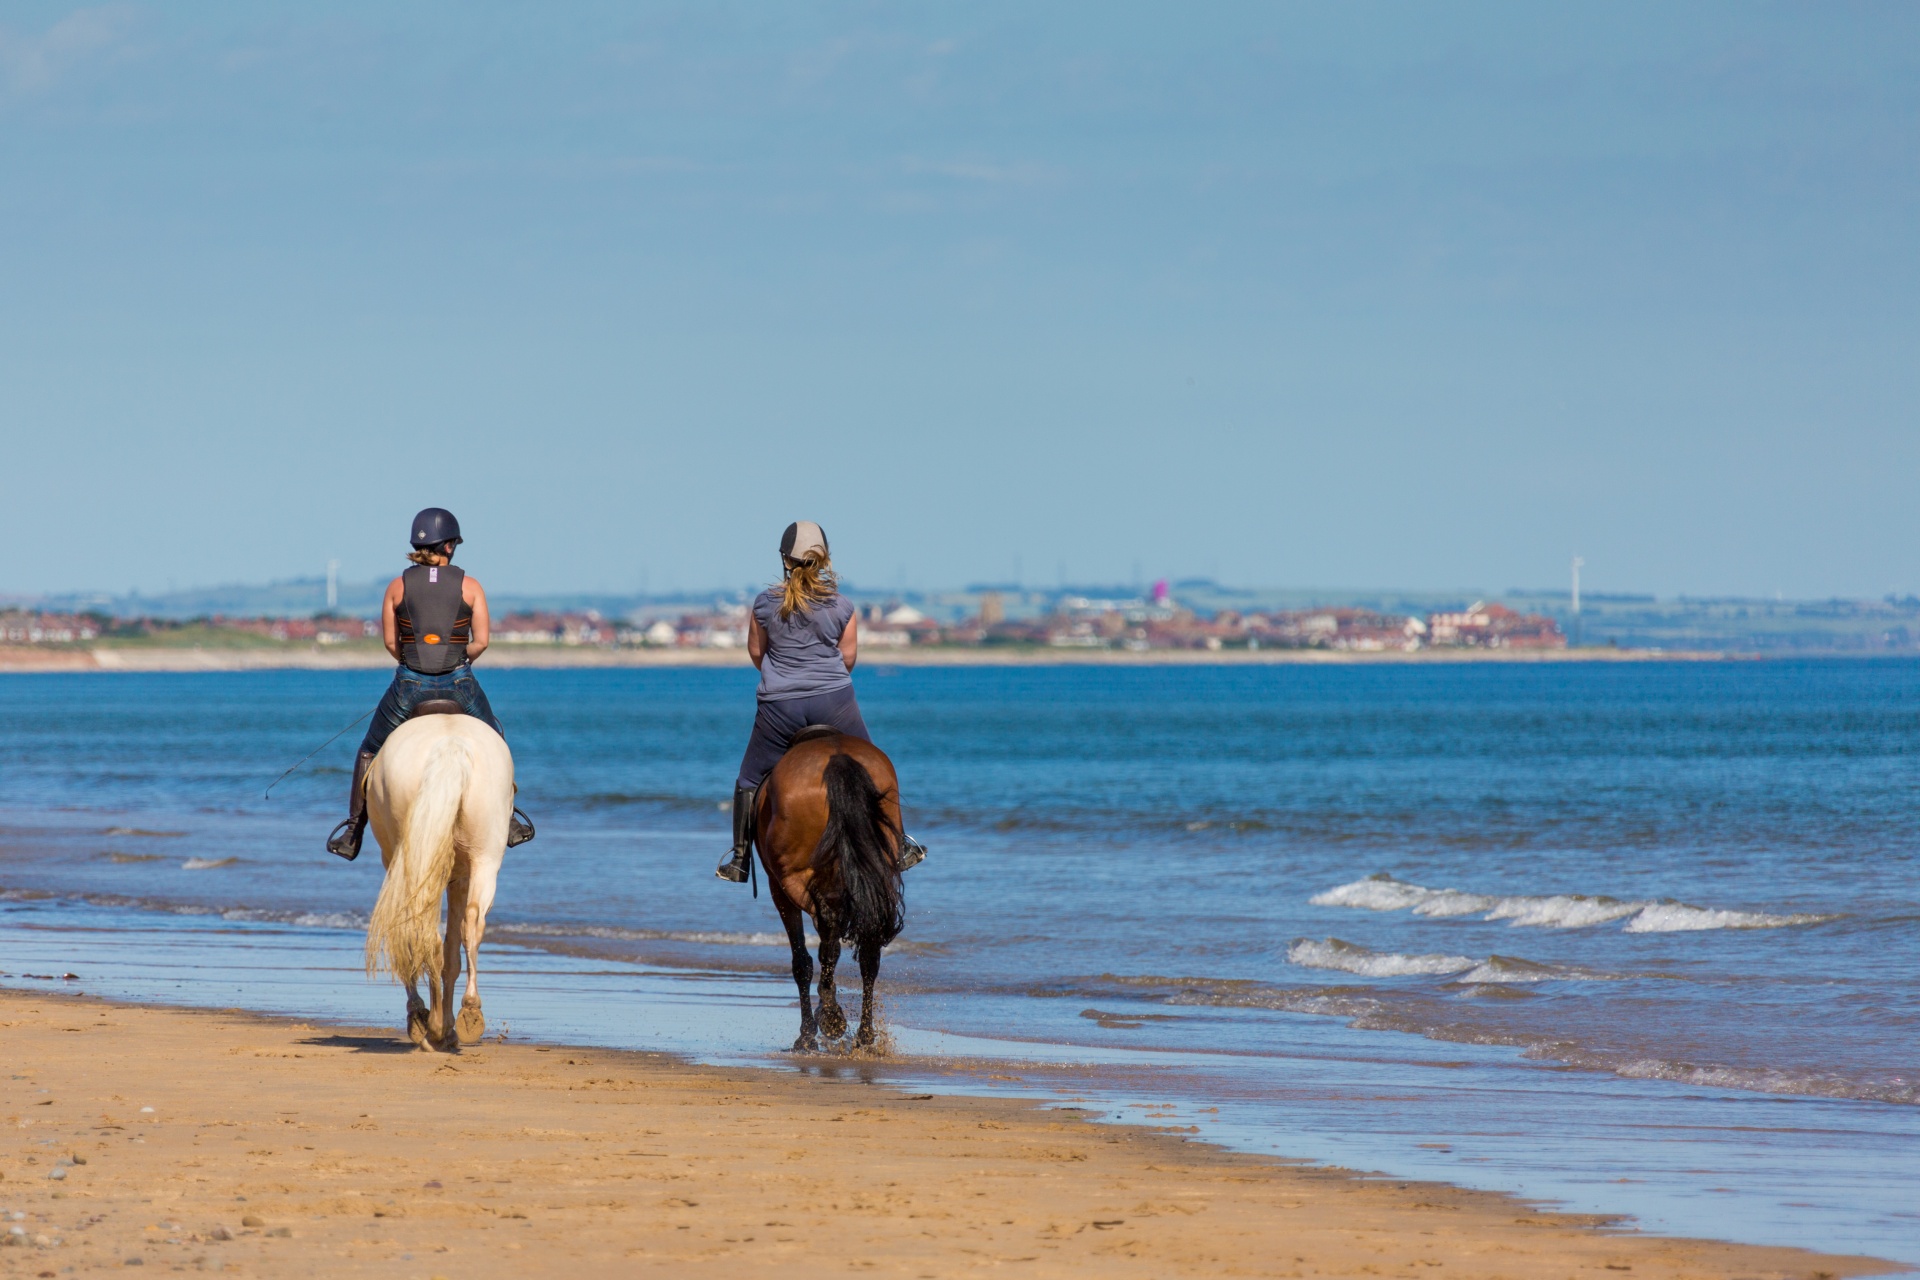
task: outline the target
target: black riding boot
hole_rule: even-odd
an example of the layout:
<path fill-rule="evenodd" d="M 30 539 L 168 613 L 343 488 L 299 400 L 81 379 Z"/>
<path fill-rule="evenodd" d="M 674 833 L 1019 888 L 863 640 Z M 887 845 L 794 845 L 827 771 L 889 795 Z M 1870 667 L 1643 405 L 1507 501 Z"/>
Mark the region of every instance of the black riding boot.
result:
<path fill-rule="evenodd" d="M 754 833 L 753 829 L 755 803 L 757 788 L 736 788 L 733 797 L 733 848 L 731 854 L 717 867 L 716 874 L 722 879 L 737 883 L 745 883 L 749 877 L 748 861 L 751 855 Z"/>
<path fill-rule="evenodd" d="M 349 818 L 337 826 L 328 839 L 326 846 L 328 851 L 350 862 L 359 856 L 364 831 L 368 821 L 365 794 L 366 773 L 376 755 L 362 752 L 357 755 L 351 783 Z"/>

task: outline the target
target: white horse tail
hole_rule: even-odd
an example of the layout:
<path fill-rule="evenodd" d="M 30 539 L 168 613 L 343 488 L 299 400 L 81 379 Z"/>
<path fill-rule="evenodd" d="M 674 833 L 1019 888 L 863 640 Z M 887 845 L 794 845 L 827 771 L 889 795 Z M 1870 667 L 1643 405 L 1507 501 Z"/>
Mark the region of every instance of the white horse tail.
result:
<path fill-rule="evenodd" d="M 391 859 L 369 924 L 366 945 L 366 965 L 371 977 L 384 959 L 386 967 L 404 984 L 413 984 L 424 973 L 428 975 L 437 999 L 442 943 L 439 930 L 440 896 L 450 879 L 455 855 L 455 829 L 474 764 L 466 744 L 458 735 L 450 735 L 430 747 L 395 855 Z"/>

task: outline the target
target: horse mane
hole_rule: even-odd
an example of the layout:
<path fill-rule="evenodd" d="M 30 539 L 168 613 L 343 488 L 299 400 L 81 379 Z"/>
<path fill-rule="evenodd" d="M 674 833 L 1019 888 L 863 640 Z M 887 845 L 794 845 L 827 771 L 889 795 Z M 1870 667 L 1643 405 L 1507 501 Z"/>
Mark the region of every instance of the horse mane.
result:
<path fill-rule="evenodd" d="M 814 900 L 823 935 L 830 931 L 853 942 L 857 947 L 878 949 L 890 943 L 904 928 L 904 894 L 897 857 L 901 832 L 884 810 L 884 795 L 865 766 L 846 752 L 836 752 L 825 767 L 824 780 L 829 816 L 812 860 L 816 881 Z"/>

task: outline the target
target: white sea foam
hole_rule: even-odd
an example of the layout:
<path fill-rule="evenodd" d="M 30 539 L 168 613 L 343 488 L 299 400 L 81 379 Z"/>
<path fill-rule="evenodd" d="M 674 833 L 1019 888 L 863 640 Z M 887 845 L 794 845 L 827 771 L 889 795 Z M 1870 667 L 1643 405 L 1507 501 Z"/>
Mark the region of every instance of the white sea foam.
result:
<path fill-rule="evenodd" d="M 1613 981 L 1614 976 L 1570 966 L 1548 964 L 1510 956 L 1495 955 L 1482 959 L 1450 954 L 1406 954 L 1382 952 L 1334 938 L 1319 940 L 1302 938 L 1293 942 L 1286 957 L 1290 963 L 1304 967 L 1339 971 L 1369 977 L 1452 976 L 1458 984 L 1519 984 L 1558 981 Z"/>
<path fill-rule="evenodd" d="M 1909 1105 L 1920 1104 L 1920 1084 L 1904 1077 L 1880 1074 L 1862 1077 L 1817 1070 L 1686 1062 L 1649 1057 L 1619 1056 L 1593 1052 L 1562 1043 L 1529 1047 L 1522 1057 L 1552 1059 L 1588 1069 L 1608 1071 L 1630 1079 L 1656 1079 L 1704 1087 L 1792 1095 L 1875 1101 Z"/>
<path fill-rule="evenodd" d="M 1646 906 L 1626 927 L 1626 932 L 1649 933 L 1728 929 L 1764 929 L 1816 924 L 1838 919 L 1835 915 L 1806 913 L 1774 914 L 1700 908 L 1678 903 L 1654 903 Z"/>
<path fill-rule="evenodd" d="M 1415 914 L 1428 917 L 1441 918 L 1481 914 L 1492 910 L 1499 904 L 1500 898 L 1450 889 L 1436 891 L 1429 891 L 1429 895 L 1413 908 Z"/>
<path fill-rule="evenodd" d="M 735 945 L 765 947 L 788 946 L 785 933 L 651 930 L 601 926 L 524 923 L 509 923 L 491 926 L 489 932 L 553 938 L 589 938 L 618 941 L 660 941 L 720 945 Z M 817 944 L 817 939 L 809 935 L 809 945 Z"/>
<path fill-rule="evenodd" d="M 1516 927 L 1575 929 L 1626 920 L 1626 932 L 1642 933 L 1729 929 L 1763 929 L 1810 925 L 1837 919 L 1837 915 L 1804 913 L 1782 914 L 1704 908 L 1671 901 L 1623 900 L 1601 895 L 1569 894 L 1492 896 L 1454 889 L 1434 889 L 1402 881 L 1382 873 L 1321 892 L 1310 898 L 1312 905 L 1348 907 L 1380 911 L 1412 910 L 1416 914 L 1432 918 L 1461 918 L 1474 915 L 1488 921 L 1506 920 Z"/>
<path fill-rule="evenodd" d="M 1315 940 L 1302 938 L 1292 943 L 1287 954 L 1289 962 L 1303 967 L 1334 970 L 1373 977 L 1452 974 L 1473 968 L 1477 962 L 1469 957 L 1440 954 L 1410 955 L 1379 952 L 1334 938 Z"/>
<path fill-rule="evenodd" d="M 1270 1009 L 1346 1019 L 1356 1029 L 1412 1033 L 1445 1042 L 1508 1046 L 1521 1049 L 1523 1057 L 1640 1079 L 1659 1079 L 1707 1087 L 1807 1096 L 1860 1099 L 1912 1105 L 1920 1104 L 1920 1084 L 1911 1073 L 1877 1072 L 1856 1074 L 1800 1069 L 1678 1061 L 1634 1051 L 1590 1049 L 1559 1035 L 1542 1035 L 1517 1028 L 1475 1027 L 1465 1023 L 1443 1006 L 1417 999 L 1411 1002 L 1348 991 L 1284 988 L 1250 981 L 1188 977 L 1131 976 L 1112 980 L 1131 989 L 1161 988 L 1167 1005 Z M 1513 957 L 1495 956 L 1456 978 L 1451 983 L 1604 980 L 1608 975 L 1539 964 Z"/>
<path fill-rule="evenodd" d="M 218 868 L 234 864 L 239 860 L 235 857 L 213 858 L 192 857 L 185 860 L 181 865 L 182 870 L 201 870 Z"/>
<path fill-rule="evenodd" d="M 217 912 L 221 919 L 232 922 L 282 924 L 308 928 L 325 928 L 349 930 L 365 929 L 368 918 L 363 914 L 343 912 L 278 911 L 242 908 L 230 908 Z"/>
<path fill-rule="evenodd" d="M 1575 893 L 1541 897 L 1521 896 L 1501 898 L 1485 916 L 1487 920 L 1509 919 L 1515 927 L 1583 928 L 1633 916 L 1650 904 L 1642 902 L 1623 901 L 1604 896 L 1592 897 Z"/>
<path fill-rule="evenodd" d="M 1616 976 L 1570 966 L 1546 964 L 1508 956 L 1494 955 L 1459 976 L 1455 981 L 1462 984 L 1522 984 L 1555 981 L 1606 981 L 1617 980 Z"/>
<path fill-rule="evenodd" d="M 1433 890 L 1395 880 L 1385 874 L 1377 874 L 1366 879 L 1346 884 L 1313 896 L 1310 901 L 1313 905 L 1350 907 L 1382 911 L 1400 910 L 1416 906 L 1433 896 Z"/>

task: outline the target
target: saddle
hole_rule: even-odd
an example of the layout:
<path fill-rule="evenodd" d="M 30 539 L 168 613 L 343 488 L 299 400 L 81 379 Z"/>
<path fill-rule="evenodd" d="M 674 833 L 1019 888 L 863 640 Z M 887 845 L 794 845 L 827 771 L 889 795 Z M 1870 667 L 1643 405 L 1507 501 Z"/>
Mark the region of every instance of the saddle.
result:
<path fill-rule="evenodd" d="M 451 699 L 425 699 L 415 705 L 408 715 L 409 719 L 432 715 L 461 715 L 467 713 L 458 701 Z M 529 818 L 519 808 L 514 807 L 509 827 L 508 848 L 516 847 L 534 838 L 535 829 Z M 517 795 L 517 785 L 514 789 Z"/>
<path fill-rule="evenodd" d="M 820 724 L 812 724 L 804 727 L 795 733 L 790 743 L 790 747 L 809 741 L 830 736 L 839 736 L 842 732 L 834 726 Z"/>

